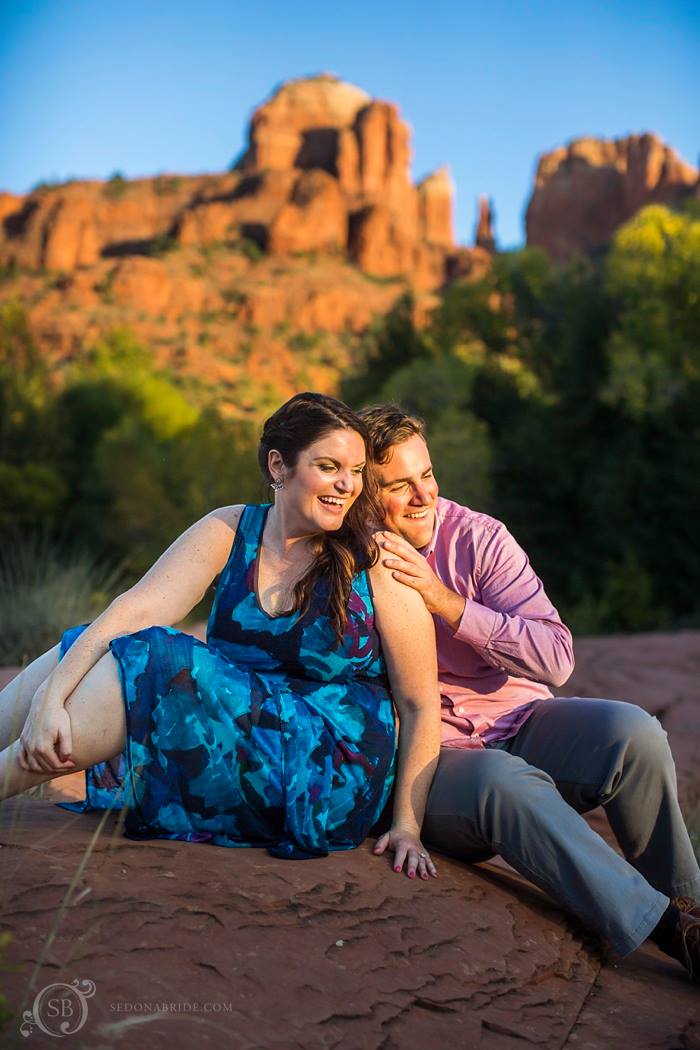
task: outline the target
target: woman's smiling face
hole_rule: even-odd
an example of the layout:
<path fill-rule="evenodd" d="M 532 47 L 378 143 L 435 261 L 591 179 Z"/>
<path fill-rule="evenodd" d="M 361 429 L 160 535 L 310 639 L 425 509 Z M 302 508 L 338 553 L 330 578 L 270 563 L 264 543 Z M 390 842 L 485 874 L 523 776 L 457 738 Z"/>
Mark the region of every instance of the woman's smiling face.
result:
<path fill-rule="evenodd" d="M 365 460 L 365 446 L 362 437 L 355 431 L 348 428 L 337 428 L 327 432 L 300 452 L 295 467 L 290 470 L 284 466 L 280 454 L 273 450 L 269 456 L 269 467 L 274 478 L 283 480 L 283 485 L 275 500 L 289 517 L 289 525 L 296 531 L 301 530 L 305 532 L 334 531 L 340 528 L 350 508 L 362 491 Z"/>

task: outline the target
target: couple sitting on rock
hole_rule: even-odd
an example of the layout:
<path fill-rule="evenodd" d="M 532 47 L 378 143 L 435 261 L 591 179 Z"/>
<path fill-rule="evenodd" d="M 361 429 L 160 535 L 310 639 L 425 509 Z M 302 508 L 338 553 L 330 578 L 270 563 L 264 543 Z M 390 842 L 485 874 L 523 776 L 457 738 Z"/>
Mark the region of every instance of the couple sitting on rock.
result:
<path fill-rule="evenodd" d="M 86 800 L 72 808 L 124 808 L 126 834 L 141 838 L 161 837 L 230 846 L 266 846 L 276 857 L 312 857 L 357 846 L 375 825 L 393 790 L 390 826 L 377 840 L 374 853 L 392 853 L 394 871 L 427 880 L 438 875 L 427 845 L 469 862 L 499 855 L 625 956 L 649 938 L 698 978 L 700 958 L 700 871 L 678 806 L 673 759 L 659 721 L 632 704 L 589 698 L 553 698 L 548 685 L 562 686 L 573 670 L 572 640 L 523 552 L 500 521 L 439 497 L 422 422 L 389 405 L 355 412 L 331 397 L 307 393 L 294 396 L 265 422 L 259 448 L 260 467 L 275 494 L 272 505 L 234 505 L 214 510 L 180 536 L 137 584 L 116 599 L 92 624 L 68 629 L 59 644 L 32 663 L 3 691 L 0 705 L 0 787 L 4 798 L 65 773 L 86 769 Z M 217 579 L 206 644 L 173 628 L 202 598 Z M 608 846 L 580 815 L 602 804 L 625 859 Z"/>

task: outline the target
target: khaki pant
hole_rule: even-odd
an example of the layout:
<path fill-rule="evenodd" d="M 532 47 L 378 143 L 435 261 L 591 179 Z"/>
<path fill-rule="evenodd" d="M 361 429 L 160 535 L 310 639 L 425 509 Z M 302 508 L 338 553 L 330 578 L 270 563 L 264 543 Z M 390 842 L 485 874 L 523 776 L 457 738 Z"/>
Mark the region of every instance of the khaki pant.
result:
<path fill-rule="evenodd" d="M 700 896 L 700 873 L 678 804 L 675 769 L 665 733 L 657 720 L 635 705 L 602 699 L 558 698 L 541 702 L 514 737 L 481 750 L 442 749 L 439 766 L 430 791 L 422 839 L 434 848 L 467 861 L 485 860 L 496 853 L 624 955 L 638 947 L 652 931 L 673 895 Z M 625 859 L 621 858 L 579 815 L 602 804 Z"/>

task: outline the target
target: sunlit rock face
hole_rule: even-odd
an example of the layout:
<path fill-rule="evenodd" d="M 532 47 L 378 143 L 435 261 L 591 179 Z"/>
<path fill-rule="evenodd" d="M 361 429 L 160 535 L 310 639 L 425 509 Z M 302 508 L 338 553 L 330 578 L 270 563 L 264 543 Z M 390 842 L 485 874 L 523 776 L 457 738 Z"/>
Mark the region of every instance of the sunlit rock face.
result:
<path fill-rule="evenodd" d="M 254 111 L 249 127 L 247 148 L 232 172 L 198 177 L 161 176 L 141 180 L 80 181 L 42 189 L 21 198 L 6 194 L 0 197 L 0 263 L 68 272 L 96 264 L 101 258 L 145 253 L 153 241 L 169 239 L 184 246 L 218 244 L 247 238 L 273 257 L 305 252 L 341 253 L 371 275 L 405 277 L 418 287 L 435 288 L 446 279 L 448 254 L 454 247 L 452 228 L 453 189 L 448 173 L 443 169 L 414 186 L 410 176 L 410 131 L 393 103 L 372 99 L 366 92 L 330 74 L 286 82 Z"/>
<path fill-rule="evenodd" d="M 264 411 L 260 391 L 264 385 L 267 399 L 283 398 L 301 387 L 337 392 L 339 378 L 349 369 L 357 337 L 411 288 L 417 322 L 425 322 L 435 304 L 436 290 L 455 277 L 474 279 L 484 270 L 483 252 L 453 245 L 453 186 L 444 168 L 414 185 L 410 174 L 411 132 L 394 103 L 377 99 L 332 75 L 324 74 L 283 83 L 252 112 L 244 153 L 228 171 L 191 176 L 166 173 L 139 179 L 77 180 L 39 186 L 25 196 L 0 192 L 0 302 L 24 302 L 31 333 L 42 353 L 57 369 L 117 327 L 126 329 L 152 353 L 155 363 L 201 385 L 218 389 L 223 410 L 246 417 Z"/>
<path fill-rule="evenodd" d="M 534 188 L 526 213 L 527 244 L 544 248 L 554 261 L 561 262 L 575 254 L 595 252 L 605 247 L 616 229 L 645 205 L 651 203 L 675 204 L 694 192 L 698 184 L 698 170 L 684 161 L 655 134 L 646 133 L 613 140 L 581 138 L 541 156 L 538 163 Z"/>

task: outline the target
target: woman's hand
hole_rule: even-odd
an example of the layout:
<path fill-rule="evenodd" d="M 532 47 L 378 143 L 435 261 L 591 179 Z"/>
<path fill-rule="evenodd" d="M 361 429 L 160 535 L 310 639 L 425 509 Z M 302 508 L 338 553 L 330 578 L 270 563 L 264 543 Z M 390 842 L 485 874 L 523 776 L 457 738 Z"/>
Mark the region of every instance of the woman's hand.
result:
<path fill-rule="evenodd" d="M 26 722 L 20 736 L 20 746 L 18 754 L 18 763 L 23 770 L 38 773 L 51 773 L 58 774 L 75 768 L 75 764 L 70 758 L 72 750 L 72 738 L 70 718 L 61 700 L 51 699 L 46 695 L 47 682 L 43 682 L 35 694 Z"/>
<path fill-rule="evenodd" d="M 409 878 L 415 878 L 417 872 L 422 879 L 427 880 L 430 876 L 438 878 L 437 870 L 419 837 L 411 832 L 400 827 L 392 827 L 389 831 L 381 835 L 377 840 L 373 849 L 374 855 L 381 855 L 389 848 L 394 854 L 393 868 L 396 873 L 401 872 L 406 862 L 406 873 Z"/>

